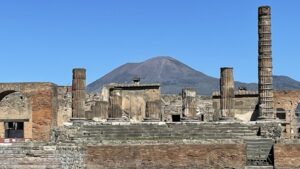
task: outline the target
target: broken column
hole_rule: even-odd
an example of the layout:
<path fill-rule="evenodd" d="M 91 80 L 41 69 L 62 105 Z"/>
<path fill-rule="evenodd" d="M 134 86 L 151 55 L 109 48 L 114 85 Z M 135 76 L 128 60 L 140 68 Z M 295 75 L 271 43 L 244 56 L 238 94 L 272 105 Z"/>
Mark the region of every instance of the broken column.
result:
<path fill-rule="evenodd" d="M 146 103 L 145 116 L 144 121 L 160 121 L 161 117 L 161 100 L 158 100 L 154 101 L 147 101 Z"/>
<path fill-rule="evenodd" d="M 102 120 L 106 120 L 108 117 L 108 102 L 104 101 L 96 101 L 94 107 L 93 105 L 92 109 L 95 115 L 95 119 L 98 121 Z"/>
<path fill-rule="evenodd" d="M 196 95 L 196 91 L 192 89 L 183 89 L 182 92 L 182 102 L 183 102 L 182 106 L 183 120 L 196 120 L 197 118 L 197 112 Z"/>
<path fill-rule="evenodd" d="M 226 67 L 222 67 L 224 68 L 221 68 L 220 89 L 220 105 L 221 115 L 221 119 L 234 119 L 234 114 L 233 110 L 234 106 L 234 96 L 235 98 L 234 91 L 234 83 L 233 72 L 233 68 Z"/>
<path fill-rule="evenodd" d="M 72 118 L 75 119 L 84 119 L 85 117 L 85 108 L 84 110 L 85 105 L 86 93 L 85 89 L 86 79 L 86 69 L 80 68 L 76 68 L 74 69 L 73 70 L 72 91 Z"/>
<path fill-rule="evenodd" d="M 122 119 L 122 101 L 121 90 L 113 90 L 111 91 L 110 92 L 109 101 L 108 120 L 113 121 L 121 121 Z"/>
<path fill-rule="evenodd" d="M 258 55 L 259 53 L 258 60 L 258 76 L 259 80 L 258 84 L 259 96 L 259 115 L 258 119 L 263 120 L 268 120 L 273 119 L 275 118 L 274 114 L 273 105 L 273 89 L 272 80 L 273 82 L 272 75 L 272 61 L 271 38 L 271 10 L 269 6 L 262 6 L 258 8 Z"/>

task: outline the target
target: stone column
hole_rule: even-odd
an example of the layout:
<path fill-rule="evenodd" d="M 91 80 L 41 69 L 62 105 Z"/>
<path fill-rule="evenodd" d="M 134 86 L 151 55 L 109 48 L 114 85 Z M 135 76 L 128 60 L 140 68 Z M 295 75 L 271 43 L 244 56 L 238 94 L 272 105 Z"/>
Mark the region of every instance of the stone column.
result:
<path fill-rule="evenodd" d="M 235 98 L 234 91 L 234 83 L 233 72 L 233 68 L 226 67 L 222 67 L 224 68 L 221 68 L 220 89 L 220 105 L 221 115 L 221 119 L 234 119 L 234 114 L 233 110 L 234 106 L 234 96 Z"/>
<path fill-rule="evenodd" d="M 85 111 L 84 106 L 85 108 L 86 90 L 85 91 L 86 83 L 86 70 L 82 68 L 76 68 L 74 69 L 73 70 L 72 91 L 72 118 L 75 119 L 84 119 L 85 117 Z"/>
<path fill-rule="evenodd" d="M 144 121 L 160 121 L 161 117 L 160 119 L 161 113 L 161 100 L 158 100 L 154 101 L 147 101 L 146 104 L 145 116 Z"/>
<path fill-rule="evenodd" d="M 108 102 L 104 101 L 96 101 L 94 106 L 93 109 L 95 116 L 98 120 L 106 120 L 108 117 Z"/>
<path fill-rule="evenodd" d="M 273 89 L 272 66 L 272 61 L 271 38 L 271 10 L 269 6 L 262 6 L 258 8 L 258 75 L 259 83 L 258 81 L 259 99 L 259 115 L 258 119 L 263 120 L 268 120 L 275 119 L 274 111 L 273 106 Z"/>
<path fill-rule="evenodd" d="M 192 89 L 183 89 L 182 92 L 182 106 L 183 120 L 195 120 L 197 119 L 196 114 L 197 114 L 196 107 L 197 109 L 196 100 L 196 91 Z"/>
<path fill-rule="evenodd" d="M 112 90 L 114 91 L 110 91 L 109 102 L 109 103 L 108 120 L 113 121 L 121 121 L 122 119 L 122 101 L 121 90 Z"/>

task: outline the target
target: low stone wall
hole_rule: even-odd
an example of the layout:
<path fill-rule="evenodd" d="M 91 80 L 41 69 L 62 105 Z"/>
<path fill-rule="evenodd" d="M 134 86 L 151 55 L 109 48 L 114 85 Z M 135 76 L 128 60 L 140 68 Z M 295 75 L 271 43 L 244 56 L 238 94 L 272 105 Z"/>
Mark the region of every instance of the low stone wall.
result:
<path fill-rule="evenodd" d="M 95 146 L 87 147 L 86 167 L 90 169 L 126 168 L 166 168 L 164 169 L 185 168 L 193 169 L 195 168 L 208 169 L 215 168 L 213 169 L 230 168 L 241 169 L 245 167 L 246 161 L 246 147 L 242 144 L 206 145 L 186 145 L 183 144 L 179 145 L 127 145 L 105 146 Z"/>
<path fill-rule="evenodd" d="M 85 162 L 85 148 L 74 145 L 57 145 L 42 143 L 32 143 L 28 144 L 24 143 L 22 144 L 0 144 L 0 168 L 19 169 L 63 169 L 69 169 L 73 168 L 80 169 L 85 167 L 84 160 Z"/>
<path fill-rule="evenodd" d="M 275 168 L 278 169 L 299 169 L 300 167 L 300 144 L 298 143 L 296 144 L 275 144 L 274 148 Z"/>

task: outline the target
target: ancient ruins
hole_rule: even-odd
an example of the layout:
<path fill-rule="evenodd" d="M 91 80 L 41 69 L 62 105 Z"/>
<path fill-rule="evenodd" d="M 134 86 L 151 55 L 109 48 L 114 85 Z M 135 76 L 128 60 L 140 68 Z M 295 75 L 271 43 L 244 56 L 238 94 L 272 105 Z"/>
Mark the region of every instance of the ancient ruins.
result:
<path fill-rule="evenodd" d="M 258 91 L 249 91 L 244 88 L 236 89 L 234 83 L 234 73 L 232 67 L 223 67 L 220 71 L 220 91 L 215 91 L 210 97 L 197 95 L 196 91 L 190 88 L 182 89 L 182 94 L 172 95 L 165 95 L 160 93 L 160 84 L 143 84 L 138 77 L 133 77 L 132 83 L 121 84 L 117 83 L 106 84 L 100 93 L 86 93 L 86 69 L 76 67 L 73 71 L 72 86 L 61 86 L 51 83 L 0 83 L 0 153 L 1 159 L 0 168 L 87 168 L 91 169 L 108 168 L 186 168 L 217 169 L 221 168 L 234 169 L 270 168 L 283 169 L 300 168 L 300 122 L 299 118 L 300 102 L 300 91 L 276 91 L 272 89 L 271 7 L 262 5 L 258 10 Z"/>

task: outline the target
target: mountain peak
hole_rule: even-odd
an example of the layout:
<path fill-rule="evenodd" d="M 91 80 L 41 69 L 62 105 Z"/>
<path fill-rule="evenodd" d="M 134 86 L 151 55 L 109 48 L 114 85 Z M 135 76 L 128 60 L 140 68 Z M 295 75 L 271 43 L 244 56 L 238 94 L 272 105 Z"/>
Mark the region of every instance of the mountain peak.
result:
<path fill-rule="evenodd" d="M 145 61 L 146 62 L 152 60 L 177 60 L 170 56 L 156 56 L 154 57 L 153 57 Z"/>
<path fill-rule="evenodd" d="M 203 95 L 211 95 L 212 92 L 219 90 L 219 78 L 211 77 L 191 68 L 183 63 L 169 56 L 158 56 L 149 59 L 143 62 L 137 63 L 130 63 L 122 65 L 94 82 L 88 85 L 87 88 L 89 92 L 96 92 L 100 91 L 103 85 L 110 83 L 131 83 L 133 77 L 137 76 L 141 78 L 141 83 L 161 83 L 161 92 L 173 94 L 180 93 L 183 88 L 194 88 L 198 94 Z M 274 76 L 274 89 L 300 89 L 300 82 L 294 80 L 288 77 L 284 76 Z M 236 87 L 243 86 L 247 87 L 250 90 L 257 90 L 257 84 L 249 84 L 238 82 L 236 82 Z"/>

